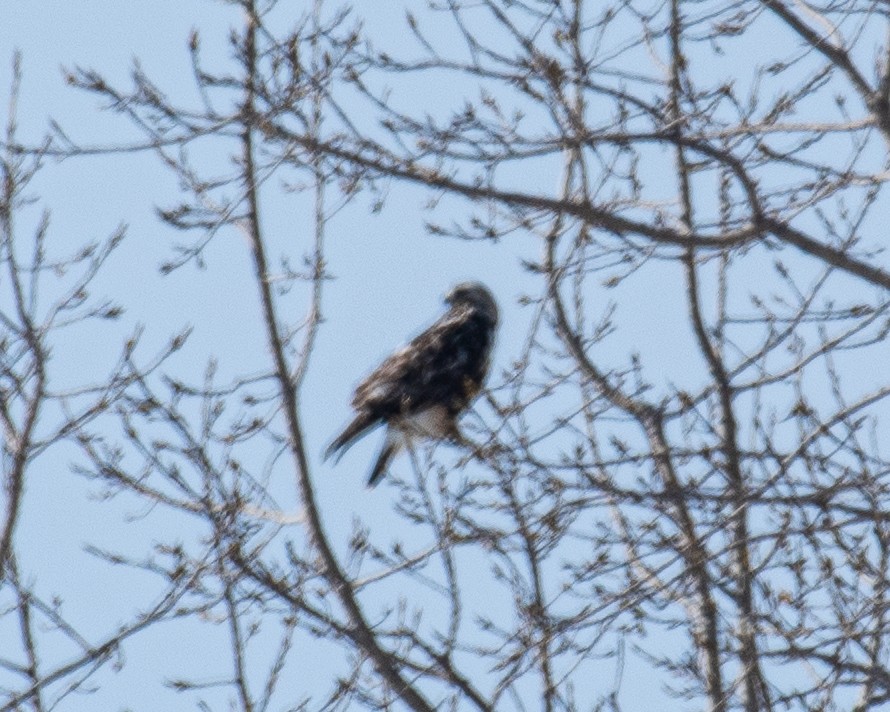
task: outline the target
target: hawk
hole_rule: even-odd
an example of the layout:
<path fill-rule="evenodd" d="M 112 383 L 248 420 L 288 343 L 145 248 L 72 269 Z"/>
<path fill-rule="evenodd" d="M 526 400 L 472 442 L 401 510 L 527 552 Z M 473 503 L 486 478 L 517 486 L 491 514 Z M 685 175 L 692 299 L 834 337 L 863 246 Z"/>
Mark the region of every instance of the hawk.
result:
<path fill-rule="evenodd" d="M 335 454 L 339 457 L 356 441 L 380 424 L 386 424 L 385 441 L 367 480 L 368 487 L 376 485 L 399 450 L 420 438 L 461 440 L 456 420 L 480 391 L 487 372 L 498 319 L 498 307 L 490 291 L 480 283 L 469 282 L 456 285 L 444 298 L 449 309 L 432 325 L 386 359 L 356 387 L 352 401 L 356 416 L 326 449 L 325 460 Z"/>

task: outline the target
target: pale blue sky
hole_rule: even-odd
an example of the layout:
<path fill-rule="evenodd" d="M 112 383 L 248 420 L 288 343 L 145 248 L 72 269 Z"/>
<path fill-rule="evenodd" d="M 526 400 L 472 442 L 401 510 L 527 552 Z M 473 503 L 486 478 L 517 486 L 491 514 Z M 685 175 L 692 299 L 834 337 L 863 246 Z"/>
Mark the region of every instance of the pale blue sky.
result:
<path fill-rule="evenodd" d="M 325 297 L 326 322 L 302 400 L 306 432 L 325 523 L 341 550 L 356 514 L 374 530 L 392 526 L 391 493 L 385 485 L 367 492 L 363 481 L 378 438 L 371 437 L 348 453 L 336 470 L 320 464 L 320 451 L 349 414 L 349 396 L 354 383 L 386 353 L 438 315 L 442 294 L 455 282 L 470 278 L 487 282 L 505 309 L 495 364 L 508 363 L 524 316 L 513 307 L 524 280 L 517 258 L 529 244 L 494 247 L 425 237 L 422 191 L 398 189 L 380 216 L 372 216 L 363 198 L 337 215 L 327 229 L 327 259 L 333 276 Z M 94 328 L 73 332 L 55 347 L 52 373 L 56 387 L 103 374 L 136 324 L 145 325 L 144 353 L 149 354 L 185 325 L 195 327 L 188 346 L 170 362 L 169 371 L 198 380 L 211 353 L 219 359 L 221 379 L 258 370 L 266 363 L 255 288 L 248 274 L 249 252 L 238 234 L 222 234 L 206 253 L 207 270 L 186 267 L 163 279 L 155 269 L 169 256 L 172 243 L 184 239 L 158 222 L 154 209 L 177 201 L 177 185 L 150 154 L 114 158 L 89 158 L 49 164 L 29 188 L 42 205 L 18 217 L 20 234 L 28 235 L 43 206 L 53 211 L 50 244 L 62 255 L 88 241 L 106 238 L 122 223 L 128 224 L 128 238 L 96 285 L 126 307 L 125 317 L 111 331 Z M 62 69 L 78 66 L 98 69 L 112 81 L 125 83 L 135 58 L 152 78 L 173 96 L 192 97 L 187 40 L 192 27 L 201 27 L 206 62 L 226 57 L 226 30 L 239 16 L 220 4 L 159 0 L 148 3 L 108 2 L 29 2 L 14 0 L 3 10 L 7 19 L 0 27 L 0 94 L 6 99 L 14 48 L 22 51 L 24 79 L 19 105 L 20 140 L 37 141 L 53 117 L 71 137 L 86 144 L 107 144 L 133 137 L 125 119 L 99 111 L 100 101 L 66 86 Z M 61 594 L 65 612 L 94 643 L 153 601 L 157 583 L 150 575 L 116 569 L 81 552 L 87 543 L 141 557 L 153 542 L 192 537 L 187 522 L 147 510 L 133 501 L 96 502 L 97 487 L 71 474 L 69 466 L 77 451 L 62 447 L 42 458 L 30 473 L 18 538 L 25 576 L 45 598 Z M 210 681 L 228 674 L 228 656 L 212 654 L 225 647 L 226 627 L 183 622 L 161 626 L 126 643 L 123 654 L 125 665 L 118 673 L 106 668 L 95 677 L 99 692 L 67 699 L 63 709 L 156 711 L 195 708 L 181 696 L 161 686 L 161 681 L 185 675 Z M 274 260 L 286 253 L 296 264 L 312 242 L 305 198 L 284 199 L 278 190 L 264 192 L 265 226 L 272 239 Z M 289 672 L 285 686 L 296 701 L 305 694 L 329 692 L 338 657 L 327 643 L 314 640 L 299 655 L 300 665 Z M 296 509 L 293 482 L 286 467 L 273 487 L 284 509 Z M 75 651 L 47 640 L 42 650 L 49 660 L 64 661 Z M 291 298 L 298 320 L 303 303 Z"/>
<path fill-rule="evenodd" d="M 320 451 L 348 416 L 351 388 L 379 359 L 434 318 L 441 308 L 441 296 L 454 282 L 477 278 L 492 287 L 504 314 L 495 354 L 493 374 L 508 366 L 521 347 L 529 312 L 516 306 L 519 296 L 542 286 L 522 269 L 520 261 L 539 258 L 539 248 L 530 237 L 514 236 L 497 245 L 431 238 L 422 230 L 425 219 L 465 219 L 474 206 L 454 200 L 432 215 L 422 208 L 429 196 L 419 189 L 394 186 L 380 215 L 373 214 L 363 196 L 334 217 L 327 227 L 327 262 L 334 279 L 325 289 L 325 322 L 301 401 L 318 497 L 329 532 L 342 551 L 355 515 L 385 540 L 394 521 L 392 492 L 385 484 L 369 492 L 362 483 L 378 440 L 374 435 L 351 450 L 336 468 L 320 462 Z M 207 270 L 187 266 L 162 279 L 157 268 L 184 237 L 159 223 L 154 210 L 177 202 L 177 184 L 150 154 L 49 162 L 30 189 L 52 213 L 51 243 L 62 254 L 127 224 L 129 238 L 96 284 L 128 309 L 120 324 L 110 331 L 83 330 L 54 349 L 55 383 L 76 383 L 93 373 L 100 377 L 136 324 L 145 324 L 145 354 L 161 346 L 172 333 L 190 324 L 195 329 L 187 348 L 171 359 L 169 370 L 198 381 L 211 354 L 220 360 L 220 380 L 262 369 L 266 357 L 255 287 L 250 277 L 248 248 L 236 233 L 220 234 L 206 253 Z M 133 136 L 125 119 L 99 111 L 101 101 L 65 86 L 62 67 L 94 67 L 114 82 L 125 83 L 135 57 L 153 80 L 173 96 L 192 99 L 187 42 L 192 27 L 200 27 L 206 64 L 227 60 L 226 32 L 239 16 L 219 3 L 173 0 L 143 2 L 6 0 L 0 30 L 0 95 L 7 96 L 13 50 L 22 51 L 24 78 L 19 109 L 20 140 L 37 141 L 53 116 L 72 137 L 86 144 L 110 144 Z M 63 594 L 68 614 L 97 639 L 152 600 L 153 578 L 145 574 L 110 570 L 107 564 L 81 554 L 86 543 L 139 555 L 152 542 L 170 540 L 170 527 L 189 539 L 189 523 L 146 510 L 125 498 L 109 503 L 95 501 L 96 488 L 68 471 L 75 449 L 60 448 L 41 460 L 28 479 L 24 514 L 18 534 L 27 578 L 35 580 L 42 595 Z M 219 679 L 228 659 L 213 657 L 224 628 L 189 622 L 163 625 L 125 645 L 126 664 L 118 674 L 106 669 L 98 675 L 99 693 L 69 700 L 63 709 L 156 711 L 194 708 L 158 682 L 184 673 L 202 678 L 198 657 L 206 666 L 206 680 Z M 600 288 L 590 297 L 606 311 L 609 299 L 620 301 L 616 320 L 631 316 L 636 327 L 604 343 L 597 355 L 606 366 L 626 366 L 630 352 L 643 353 L 648 378 L 658 386 L 699 381 L 700 360 L 682 339 L 689 331 L 682 318 L 683 284 L 680 272 L 660 264 L 646 267 L 619 291 Z M 297 265 L 312 243 L 307 197 L 284 194 L 276 185 L 263 193 L 264 220 L 274 262 L 284 253 Z M 339 658 L 327 643 L 302 638 L 301 664 L 287 675 L 293 694 L 326 692 Z M 622 694 L 627 710 L 665 709 L 663 693 L 628 660 Z M 371 33 L 398 49 L 404 41 L 403 9 L 412 2 L 377 2 L 367 20 Z M 422 81 L 413 83 L 395 98 L 431 107 L 460 105 L 461 85 L 449 96 L 433 94 Z M 292 481 L 284 464 L 272 488 L 284 509 L 296 510 Z M 559 170 L 524 176 L 525 180 L 556 187 Z M 298 321 L 305 303 L 297 292 L 281 300 Z M 39 216 L 37 207 L 19 220 L 23 235 Z M 47 650 L 47 655 L 65 659 L 66 650 Z M 401 458 L 394 467 L 407 473 L 408 462 Z M 309 6 L 292 2 L 295 15 Z"/>

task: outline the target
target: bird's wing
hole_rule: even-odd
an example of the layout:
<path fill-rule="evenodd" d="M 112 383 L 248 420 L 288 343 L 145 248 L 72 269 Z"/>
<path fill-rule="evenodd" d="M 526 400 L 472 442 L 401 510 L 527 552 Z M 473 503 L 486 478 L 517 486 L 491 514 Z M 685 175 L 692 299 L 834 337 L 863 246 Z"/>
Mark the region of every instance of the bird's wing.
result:
<path fill-rule="evenodd" d="M 372 428 L 379 424 L 380 420 L 375 414 L 364 410 L 359 412 L 356 416 L 344 429 L 325 450 L 323 457 L 325 461 L 336 454 L 335 464 L 343 454 L 347 450 L 358 440 L 368 433 Z"/>
<path fill-rule="evenodd" d="M 356 389 L 353 405 L 356 409 L 396 414 L 415 411 L 431 404 L 445 403 L 464 387 L 463 381 L 474 354 L 466 340 L 473 335 L 467 333 L 469 312 L 463 310 L 455 310 L 446 314 L 410 342 L 383 361 Z"/>

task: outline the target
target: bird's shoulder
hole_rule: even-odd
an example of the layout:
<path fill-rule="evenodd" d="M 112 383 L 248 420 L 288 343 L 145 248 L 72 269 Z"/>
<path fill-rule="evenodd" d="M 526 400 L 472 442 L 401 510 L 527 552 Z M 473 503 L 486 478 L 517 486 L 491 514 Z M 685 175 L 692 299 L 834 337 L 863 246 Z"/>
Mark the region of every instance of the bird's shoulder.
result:
<path fill-rule="evenodd" d="M 436 370 L 455 348 L 463 336 L 472 315 L 466 310 L 455 310 L 444 315 L 408 343 L 391 354 L 357 386 L 352 404 L 357 408 L 363 408 L 380 401 L 385 401 L 398 394 L 394 392 L 408 383 L 425 381 L 429 378 L 431 370 Z"/>

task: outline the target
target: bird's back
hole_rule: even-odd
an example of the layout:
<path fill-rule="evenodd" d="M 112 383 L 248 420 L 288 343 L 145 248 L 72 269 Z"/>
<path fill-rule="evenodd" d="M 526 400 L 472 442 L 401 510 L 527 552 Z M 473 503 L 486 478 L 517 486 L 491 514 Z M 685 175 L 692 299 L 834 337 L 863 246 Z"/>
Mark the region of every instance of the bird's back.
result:
<path fill-rule="evenodd" d="M 357 411 L 373 412 L 383 419 L 417 412 L 431 405 L 445 405 L 453 413 L 460 412 L 479 390 L 486 373 L 493 340 L 494 324 L 478 311 L 464 307 L 449 312 L 378 366 L 356 389 L 353 404 Z"/>

